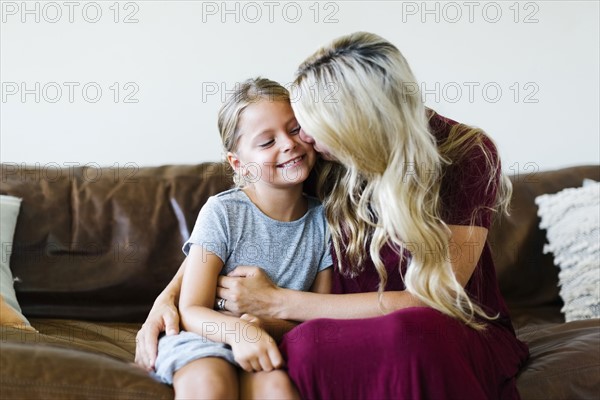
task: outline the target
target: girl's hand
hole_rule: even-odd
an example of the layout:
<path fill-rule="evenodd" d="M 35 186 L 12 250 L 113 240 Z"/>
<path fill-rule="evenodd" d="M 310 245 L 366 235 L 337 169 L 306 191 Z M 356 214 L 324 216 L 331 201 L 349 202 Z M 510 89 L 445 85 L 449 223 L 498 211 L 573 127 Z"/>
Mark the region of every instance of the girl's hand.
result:
<path fill-rule="evenodd" d="M 153 369 L 157 354 L 158 346 L 158 337 L 161 332 L 166 332 L 167 335 L 173 335 L 179 333 L 179 312 L 173 301 L 157 299 L 152 308 L 146 320 L 136 335 L 136 347 L 135 362 L 140 366 L 148 371 Z"/>
<path fill-rule="evenodd" d="M 242 325 L 240 331 L 242 336 L 235 338 L 234 342 L 228 343 L 231 345 L 235 361 L 246 371 L 251 372 L 270 371 L 283 367 L 283 359 L 275 341 L 267 332 L 251 323 L 241 320 Z"/>
<path fill-rule="evenodd" d="M 265 329 L 264 322 L 258 317 L 252 314 L 246 313 L 238 317 L 242 320 L 254 325 L 259 328 L 264 329 Z"/>
<path fill-rule="evenodd" d="M 277 315 L 276 309 L 278 296 L 280 289 L 275 285 L 261 268 L 253 266 L 239 266 L 226 276 L 218 277 L 217 297 L 225 299 L 225 309 L 239 316 L 245 313 L 249 313 L 264 317 L 269 317 Z"/>

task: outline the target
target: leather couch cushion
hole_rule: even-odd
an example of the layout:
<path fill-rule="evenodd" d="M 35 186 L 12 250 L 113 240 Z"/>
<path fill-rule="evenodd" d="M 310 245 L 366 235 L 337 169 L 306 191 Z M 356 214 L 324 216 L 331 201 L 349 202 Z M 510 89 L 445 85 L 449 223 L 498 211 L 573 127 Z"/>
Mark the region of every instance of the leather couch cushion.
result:
<path fill-rule="evenodd" d="M 517 379 L 517 387 L 523 399 L 578 399 L 590 398 L 591 393 L 600 393 L 600 359 L 598 355 L 600 340 L 600 319 L 577 321 L 566 323 L 536 325 L 532 324 L 517 330 L 518 337 L 527 343 L 530 349 L 530 358 L 523 368 Z"/>
<path fill-rule="evenodd" d="M 29 399 L 37 398 L 52 399 L 79 399 L 83 398 L 104 399 L 173 399 L 173 392 L 171 388 L 150 378 L 147 372 L 133 364 L 136 344 L 135 336 L 141 324 L 123 323 L 98 323 L 70 320 L 32 319 L 32 323 L 40 333 L 24 331 L 7 326 L 1 327 L 0 382 L 2 389 L 2 398 Z"/>
<path fill-rule="evenodd" d="M 232 184 L 231 173 L 224 163 L 206 163 L 192 166 L 173 166 L 117 169 L 67 168 L 55 171 L 16 167 L 3 163 L 1 192 L 23 198 L 21 212 L 15 233 L 13 254 L 11 258 L 13 274 L 22 279 L 15 289 L 24 314 L 30 317 L 61 318 L 115 321 L 143 321 L 154 299 L 173 276 L 183 259 L 182 246 L 185 232 L 192 229 L 200 208 L 209 196 L 229 188 Z M 178 209 L 183 210 L 183 223 L 177 217 Z"/>
<path fill-rule="evenodd" d="M 143 369 L 107 356 L 51 346 L 11 343 L 2 343 L 0 382 L 3 398 L 24 399 L 78 399 L 87 398 L 112 400 L 117 399 L 137 399 L 141 400 L 152 399 L 173 399 L 173 393 L 171 388 L 151 379 Z"/>

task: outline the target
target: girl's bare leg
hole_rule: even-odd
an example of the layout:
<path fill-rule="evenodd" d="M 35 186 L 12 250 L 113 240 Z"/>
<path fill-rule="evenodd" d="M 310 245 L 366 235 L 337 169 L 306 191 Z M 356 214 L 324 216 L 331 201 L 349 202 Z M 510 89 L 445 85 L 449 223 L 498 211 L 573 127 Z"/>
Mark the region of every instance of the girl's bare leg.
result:
<path fill-rule="evenodd" d="M 261 371 L 263 372 L 250 373 L 240 370 L 240 399 L 275 399 L 279 400 L 286 399 L 300 399 L 299 393 L 286 372 L 282 370 L 274 370 L 269 372 Z"/>
<path fill-rule="evenodd" d="M 209 357 L 196 360 L 186 365 L 175 373 L 173 379 L 173 384 L 175 392 L 175 399 L 237 399 L 239 395 L 238 384 L 238 373 L 236 367 L 223 359 L 214 357 Z"/>

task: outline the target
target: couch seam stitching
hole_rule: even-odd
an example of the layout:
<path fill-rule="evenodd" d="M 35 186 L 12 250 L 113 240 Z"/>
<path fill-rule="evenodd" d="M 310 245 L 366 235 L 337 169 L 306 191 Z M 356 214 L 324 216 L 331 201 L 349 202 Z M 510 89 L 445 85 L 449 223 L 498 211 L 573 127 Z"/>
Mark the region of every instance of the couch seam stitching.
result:
<path fill-rule="evenodd" d="M 90 386 L 86 385 L 71 385 L 67 384 L 47 383 L 40 384 L 38 381 L 27 380 L 17 379 L 12 379 L 8 380 L 0 380 L 0 384 L 12 384 L 16 386 L 23 386 L 27 385 L 36 386 L 42 388 L 54 388 L 58 389 L 63 388 L 84 389 L 85 390 L 89 389 L 93 390 L 97 392 L 118 393 L 128 392 L 128 393 L 137 395 L 141 396 L 147 394 L 147 392 L 136 391 L 132 391 L 126 388 L 120 389 L 114 389 Z"/>
<path fill-rule="evenodd" d="M 534 377 L 523 379 L 519 379 L 517 380 L 521 382 L 534 381 L 538 381 L 544 379 L 548 379 L 557 376 L 563 376 L 566 374 L 572 374 L 580 372 L 583 370 L 591 369 L 600 368 L 600 364 L 594 364 L 586 366 L 580 367 L 566 371 L 559 372 L 549 375 L 551 374 L 545 374 L 541 377 Z"/>

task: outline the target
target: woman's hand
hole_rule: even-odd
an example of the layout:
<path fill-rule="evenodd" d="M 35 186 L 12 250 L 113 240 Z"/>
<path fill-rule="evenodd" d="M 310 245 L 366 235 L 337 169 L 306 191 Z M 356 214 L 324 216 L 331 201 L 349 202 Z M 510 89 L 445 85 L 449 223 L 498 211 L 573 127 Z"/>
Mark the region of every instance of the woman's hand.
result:
<path fill-rule="evenodd" d="M 275 285 L 261 268 L 250 266 L 239 266 L 226 276 L 218 277 L 217 297 L 225 299 L 225 309 L 239 316 L 245 313 L 249 313 L 264 317 L 272 317 L 277 315 L 278 296 L 280 288 Z"/>
<path fill-rule="evenodd" d="M 274 339 L 265 331 L 256 325 L 240 318 L 242 325 L 241 330 L 241 337 L 236 339 L 229 343 L 231 345 L 233 354 L 236 361 L 245 371 L 250 372 L 270 371 L 283 367 L 283 358 Z"/>
<path fill-rule="evenodd" d="M 173 335 L 179 333 L 179 313 L 173 299 L 167 300 L 161 300 L 159 297 L 155 302 L 146 320 L 137 334 L 136 339 L 136 349 L 135 362 L 142 367 L 149 371 L 153 369 L 157 354 L 158 346 L 158 337 L 161 332 L 166 332 L 167 335 Z"/>

